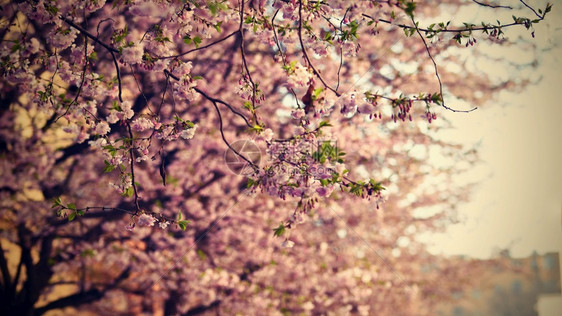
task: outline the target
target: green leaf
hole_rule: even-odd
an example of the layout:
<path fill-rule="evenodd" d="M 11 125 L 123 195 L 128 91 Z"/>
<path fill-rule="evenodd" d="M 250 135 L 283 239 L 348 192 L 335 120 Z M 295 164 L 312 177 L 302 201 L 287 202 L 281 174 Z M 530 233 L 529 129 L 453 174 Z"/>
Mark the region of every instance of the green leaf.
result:
<path fill-rule="evenodd" d="M 111 164 L 106 160 L 103 162 L 105 163 L 104 172 L 107 173 L 111 172 L 112 171 L 115 169 L 115 166 Z M 110 148 L 110 153 L 116 151 L 113 147 L 111 150 Z"/>
<path fill-rule="evenodd" d="M 53 205 L 50 207 L 53 208 L 58 206 L 62 206 L 62 203 L 60 197 L 55 197 L 57 198 L 53 199 Z"/>
<path fill-rule="evenodd" d="M 285 232 L 286 229 L 283 223 L 281 223 L 277 228 L 273 229 L 274 231 L 274 236 L 278 236 L 276 237 L 282 236 Z"/>
<path fill-rule="evenodd" d="M 76 212 L 73 212 L 69 214 L 68 219 L 69 222 L 75 219 L 76 215 Z"/>
<path fill-rule="evenodd" d="M 184 43 L 188 45 L 192 43 L 193 40 L 191 39 L 190 35 L 185 35 L 183 38 Z"/>
<path fill-rule="evenodd" d="M 93 249 L 85 249 L 87 250 L 83 250 L 80 254 L 81 257 L 92 257 L 96 254 L 95 253 Z"/>
<path fill-rule="evenodd" d="M 328 122 L 330 121 L 324 120 L 326 121 L 322 121 L 319 125 L 318 128 L 327 127 L 333 126 Z"/>
<path fill-rule="evenodd" d="M 259 182 L 254 180 L 250 178 L 248 179 L 247 188 L 251 188 L 252 186 L 256 186 L 260 183 Z"/>
<path fill-rule="evenodd" d="M 264 130 L 265 129 L 261 126 L 256 124 L 257 125 L 255 125 L 249 130 L 257 132 L 258 133 Z"/>
<path fill-rule="evenodd" d="M 215 30 L 216 29 L 218 33 L 221 33 L 222 30 L 221 29 L 222 21 L 219 21 L 218 23 L 214 25 Z"/>
<path fill-rule="evenodd" d="M 187 220 L 181 220 L 177 222 L 178 225 L 182 231 L 185 231 L 187 227 L 187 225 L 191 222 Z"/>
<path fill-rule="evenodd" d="M 50 5 L 46 5 L 46 11 L 50 13 L 51 15 L 56 16 L 59 10 L 57 7 Z"/>
<path fill-rule="evenodd" d="M 67 206 L 67 208 L 72 210 L 76 210 L 76 207 L 74 203 L 69 203 Z"/>
<path fill-rule="evenodd" d="M 313 100 L 317 100 L 317 99 L 321 92 L 322 93 L 324 89 L 322 88 L 318 88 L 313 91 L 312 98 Z"/>
<path fill-rule="evenodd" d="M 213 1 L 207 3 L 207 6 L 211 12 L 214 17 L 219 11 L 224 11 L 228 9 L 228 6 L 223 2 L 225 1 Z"/>
<path fill-rule="evenodd" d="M 200 43 L 201 45 L 202 39 L 198 36 L 196 36 L 193 40 L 194 45 L 195 43 L 196 48 L 200 47 L 199 46 Z"/>
<path fill-rule="evenodd" d="M 199 256 L 201 260 L 206 260 L 207 257 L 204 251 L 200 249 L 197 250 L 197 255 Z"/>
<path fill-rule="evenodd" d="M 177 219 L 179 222 L 182 218 L 182 214 L 181 211 L 178 211 Z"/>

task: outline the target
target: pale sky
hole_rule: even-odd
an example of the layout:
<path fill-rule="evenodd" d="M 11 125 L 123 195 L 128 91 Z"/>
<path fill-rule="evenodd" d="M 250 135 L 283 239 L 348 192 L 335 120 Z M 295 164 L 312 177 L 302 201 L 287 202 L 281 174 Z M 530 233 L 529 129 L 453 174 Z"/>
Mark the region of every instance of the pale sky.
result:
<path fill-rule="evenodd" d="M 469 114 L 443 113 L 456 129 L 436 132 L 438 137 L 464 143 L 470 146 L 480 142 L 479 153 L 483 163 L 469 176 L 482 180 L 474 190 L 470 201 L 460 206 L 460 216 L 465 219 L 463 223 L 451 226 L 446 234 L 423 236 L 433 253 L 460 254 L 483 258 L 489 257 L 496 248 L 510 248 L 512 256 L 528 256 L 535 250 L 541 253 L 552 251 L 562 251 L 562 43 L 562 3 L 555 2 L 548 21 L 536 27 L 535 43 L 540 47 L 536 52 L 522 51 L 512 48 L 507 49 L 483 45 L 477 49 L 485 49 L 492 55 L 517 63 L 527 63 L 536 57 L 539 63 L 538 67 L 515 70 L 490 61 L 468 59 L 467 64 L 500 77 L 511 76 L 535 79 L 542 77 L 538 84 L 528 86 L 522 93 L 501 93 L 496 100 Z M 463 14 L 477 15 L 481 20 L 490 9 L 482 8 L 477 11 Z M 519 32 L 523 38 L 530 39 L 529 33 L 524 30 Z M 518 35 L 509 32 L 510 37 Z"/>

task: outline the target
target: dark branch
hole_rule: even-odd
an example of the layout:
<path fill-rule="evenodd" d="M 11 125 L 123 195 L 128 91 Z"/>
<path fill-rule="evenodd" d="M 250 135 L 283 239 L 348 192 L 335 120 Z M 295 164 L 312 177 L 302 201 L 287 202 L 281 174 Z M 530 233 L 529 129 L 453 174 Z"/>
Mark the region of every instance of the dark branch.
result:
<path fill-rule="evenodd" d="M 251 111 L 253 115 L 255 123 L 259 125 L 258 117 L 255 111 L 256 106 L 255 105 L 257 91 L 257 87 L 251 75 L 247 62 L 245 50 L 244 35 L 243 29 L 244 13 L 244 1 L 242 0 L 240 7 L 240 16 L 239 31 L 241 40 L 240 43 L 240 48 L 242 60 L 245 71 L 252 86 L 252 107 Z"/>
<path fill-rule="evenodd" d="M 211 303 L 207 305 L 201 305 L 194 307 L 189 310 L 184 314 L 183 315 L 187 316 L 198 315 L 203 313 L 211 309 L 215 308 L 219 306 L 221 302 L 220 300 L 216 300 Z"/>
<path fill-rule="evenodd" d="M 76 24 L 72 21 L 62 16 L 59 18 L 69 25 L 79 31 L 105 48 L 110 52 L 118 53 L 120 52 L 116 48 L 112 47 L 107 44 L 103 42 L 97 37 L 92 34 L 80 26 Z"/>
<path fill-rule="evenodd" d="M 482 6 L 493 8 L 500 8 L 509 9 L 513 9 L 512 7 L 503 5 L 497 5 L 485 3 L 475 0 L 471 0 L 475 3 Z"/>
<path fill-rule="evenodd" d="M 453 109 L 445 105 L 444 97 L 443 92 L 443 87 L 441 79 L 439 74 L 437 65 L 432 55 L 424 37 L 421 33 L 419 29 L 416 27 L 416 31 L 423 43 L 427 53 L 433 64 L 434 68 L 435 74 L 438 80 L 441 99 L 441 106 L 444 108 L 453 112 L 462 112 L 466 113 L 471 112 L 477 109 L 477 107 L 475 107 L 469 110 L 459 110 Z M 413 23 L 413 25 L 417 25 L 413 17 L 411 17 L 411 19 Z"/>
<path fill-rule="evenodd" d="M 303 25 L 302 16 L 302 1 L 299 1 L 299 15 L 298 36 L 299 40 L 302 50 L 304 56 L 309 66 L 325 87 L 335 93 L 337 97 L 341 96 L 341 94 L 327 84 L 320 74 L 313 65 L 306 51 L 304 43 L 302 39 L 302 23 Z"/>
<path fill-rule="evenodd" d="M 3 281 L 4 293 L 10 293 L 10 292 L 12 288 L 12 282 L 8 267 L 7 262 L 5 255 L 5 252 L 2 246 L 1 239 L 0 242 L 0 268 L 2 275 Z"/>
<path fill-rule="evenodd" d="M 177 55 L 165 56 L 157 57 L 160 59 L 165 59 L 176 58 L 184 56 L 193 52 L 194 52 L 208 48 L 221 42 L 226 40 L 240 32 L 239 30 L 236 31 L 223 38 L 204 46 L 201 46 L 196 48 Z"/>
<path fill-rule="evenodd" d="M 93 40 L 97 43 L 101 45 L 108 50 L 112 57 L 116 70 L 118 83 L 119 93 L 119 100 L 123 103 L 122 94 L 122 88 L 120 72 L 118 62 L 116 58 L 115 53 L 119 53 L 120 51 L 103 42 L 97 37 L 93 35 L 86 30 L 65 17 L 62 16 L 59 18 L 69 25 L 82 33 Z"/>
<path fill-rule="evenodd" d="M 130 165 L 131 177 L 132 185 L 134 192 L 134 201 L 137 212 L 140 212 L 139 199 L 137 186 L 135 180 L 135 174 L 134 165 L 135 161 L 134 152 L 134 147 L 132 143 L 134 138 L 130 124 L 127 121 L 127 125 L 129 136 L 131 140 L 131 146 L 129 150 L 130 160 Z"/>
<path fill-rule="evenodd" d="M 222 116 L 220 110 L 217 105 L 217 100 L 207 95 L 207 94 L 200 90 L 196 88 L 193 89 L 200 94 L 208 100 L 213 104 L 216 110 L 219 120 L 219 128 L 223 141 L 229 148 L 231 150 L 240 157 L 246 161 L 249 165 L 253 167 L 254 171 L 255 170 L 259 168 L 252 162 L 247 158 L 236 150 L 230 144 L 226 139 L 224 133 Z"/>

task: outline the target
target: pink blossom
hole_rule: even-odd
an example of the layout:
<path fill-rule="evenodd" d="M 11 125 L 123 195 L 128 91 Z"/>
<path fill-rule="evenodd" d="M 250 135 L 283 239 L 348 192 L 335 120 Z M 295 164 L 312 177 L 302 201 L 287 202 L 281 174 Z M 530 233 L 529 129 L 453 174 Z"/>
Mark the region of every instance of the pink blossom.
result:
<path fill-rule="evenodd" d="M 146 118 L 142 117 L 135 119 L 131 124 L 131 128 L 135 131 L 139 132 L 144 131 L 150 129 L 154 127 L 154 125 L 152 121 Z"/>
<path fill-rule="evenodd" d="M 123 118 L 121 119 L 129 119 L 133 117 L 134 115 L 134 113 L 132 109 L 132 102 L 130 101 L 124 101 L 121 105 L 121 107 L 123 111 Z"/>
<path fill-rule="evenodd" d="M 143 56 L 144 52 L 143 46 L 140 44 L 136 44 L 136 45 L 128 47 L 123 48 L 121 57 L 124 63 L 131 64 L 131 65 L 141 63 L 142 61 Z"/>
<path fill-rule="evenodd" d="M 107 145 L 107 142 L 105 138 L 97 138 L 99 139 L 89 141 L 89 145 L 98 149 L 103 149 L 103 147 Z"/>
<path fill-rule="evenodd" d="M 161 14 L 163 10 L 156 5 L 155 3 L 148 1 L 146 2 L 140 2 L 136 3 L 130 7 L 129 8 L 129 12 L 134 15 L 142 17 L 157 17 L 162 16 Z"/>
<path fill-rule="evenodd" d="M 97 124 L 95 128 L 94 133 L 100 135 L 106 135 L 110 130 L 110 128 L 107 122 L 103 121 Z"/>
<path fill-rule="evenodd" d="M 39 52 L 39 50 L 41 47 L 41 45 L 37 38 L 33 37 L 35 38 L 32 38 L 30 42 L 31 42 L 28 49 L 29 49 L 29 52 L 33 54 Z"/>
<path fill-rule="evenodd" d="M 70 46 L 74 41 L 78 33 L 76 29 L 72 28 L 68 28 L 66 29 L 62 28 L 60 29 L 56 29 L 52 32 L 51 36 L 47 37 L 47 42 L 52 45 L 58 49 L 64 49 Z"/>
<path fill-rule="evenodd" d="M 346 169 L 345 164 L 343 163 L 336 163 L 335 166 L 335 171 L 339 174 L 341 175 Z"/>
<path fill-rule="evenodd" d="M 154 226 L 154 224 L 156 221 L 156 219 L 151 215 L 144 213 L 140 215 L 137 222 L 139 226 Z"/>
<path fill-rule="evenodd" d="M 299 119 L 305 116 L 305 111 L 302 109 L 297 109 L 292 111 L 291 116 L 295 119 Z"/>
<path fill-rule="evenodd" d="M 356 99 L 354 94 L 347 93 L 343 95 L 336 101 L 336 105 L 340 107 L 340 112 L 345 116 L 351 115 L 355 113 L 357 108 L 357 106 Z"/>
<path fill-rule="evenodd" d="M 272 139 L 274 135 L 273 131 L 269 128 L 267 128 L 263 133 L 263 139 L 268 142 L 270 142 Z"/>
<path fill-rule="evenodd" d="M 316 189 L 317 194 L 323 197 L 330 196 L 330 195 L 334 190 L 334 186 L 329 186 L 327 187 L 320 187 Z"/>
<path fill-rule="evenodd" d="M 285 240 L 281 243 L 281 247 L 286 248 L 291 248 L 293 247 L 295 243 L 292 241 L 287 239 Z"/>
<path fill-rule="evenodd" d="M 310 81 L 313 77 L 312 73 L 300 63 L 296 63 L 290 72 L 287 84 L 289 88 L 295 88 L 302 87 L 309 84 Z"/>
<path fill-rule="evenodd" d="M 118 112 L 114 110 L 112 110 L 107 118 L 106 118 L 108 123 L 113 124 L 114 124 L 119 121 L 119 118 L 117 114 Z"/>
<path fill-rule="evenodd" d="M 362 114 L 369 114 L 374 113 L 375 109 L 375 108 L 372 104 L 365 102 L 358 106 L 357 111 L 358 112 Z"/>
<path fill-rule="evenodd" d="M 182 130 L 180 134 L 180 137 L 184 139 L 188 140 L 194 137 L 196 129 L 197 129 L 198 125 L 196 123 L 193 127 L 186 129 Z"/>
<path fill-rule="evenodd" d="M 174 69 L 174 74 L 179 77 L 182 77 L 190 74 L 192 67 L 192 62 L 188 61 L 190 62 L 185 62 L 180 64 L 179 66 Z"/>

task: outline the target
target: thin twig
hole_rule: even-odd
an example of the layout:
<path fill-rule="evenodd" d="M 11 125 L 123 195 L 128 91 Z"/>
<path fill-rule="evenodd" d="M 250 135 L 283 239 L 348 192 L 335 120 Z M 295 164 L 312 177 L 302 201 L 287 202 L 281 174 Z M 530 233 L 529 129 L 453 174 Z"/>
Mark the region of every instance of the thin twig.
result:
<path fill-rule="evenodd" d="M 231 150 L 237 155 L 247 162 L 252 166 L 254 170 L 258 170 L 258 166 L 236 150 L 230 144 L 226 139 L 224 133 L 222 116 L 219 108 L 218 107 L 216 99 L 212 98 L 202 91 L 196 88 L 193 88 L 199 93 L 208 100 L 212 103 L 216 110 L 219 120 L 219 128 L 223 141 L 229 148 Z"/>
<path fill-rule="evenodd" d="M 507 24 L 494 26 L 494 25 L 475 27 L 470 28 L 452 29 L 446 29 L 432 30 L 424 28 L 418 28 L 416 29 L 422 32 L 433 33 L 440 33 L 444 32 L 455 33 L 459 33 L 471 31 L 482 31 L 500 29 L 513 26 L 520 25 L 524 25 L 526 22 L 514 22 Z M 366 14 L 362 14 L 362 16 L 370 19 L 374 21 L 377 21 L 396 26 L 400 28 L 407 29 L 415 29 L 417 28 L 409 25 L 401 24 L 396 24 L 388 20 L 382 19 L 376 19 Z"/>
<path fill-rule="evenodd" d="M 471 0 L 475 3 L 482 6 L 493 8 L 500 8 L 509 9 L 513 9 L 512 7 L 503 5 L 497 5 L 485 3 L 475 0 Z"/>
<path fill-rule="evenodd" d="M 158 116 L 159 115 L 165 99 L 166 92 L 168 88 L 169 83 L 169 79 L 171 75 L 171 73 L 169 72 L 165 72 L 166 77 L 165 86 L 161 101 L 157 110 L 157 111 L 156 115 Z M 178 80 L 179 82 L 179 77 Z"/>
<path fill-rule="evenodd" d="M 274 39 L 277 46 L 282 59 L 283 65 L 286 66 L 287 64 L 286 56 L 283 52 L 279 39 L 277 35 L 276 28 L 274 22 L 275 19 L 279 11 L 279 9 L 278 8 L 272 18 L 271 23 L 273 25 L 272 30 L 274 35 Z M 298 102 L 298 98 L 293 88 L 289 88 L 290 91 L 293 95 L 298 108 L 300 108 L 300 106 Z"/>
<path fill-rule="evenodd" d="M 245 116 L 236 110 L 229 104 L 219 99 L 214 98 L 209 96 L 201 90 L 197 88 L 194 88 L 194 90 L 210 101 L 222 104 L 229 108 L 232 112 L 242 118 L 247 126 L 251 128 L 253 127 L 249 122 Z"/>
<path fill-rule="evenodd" d="M 519 1 L 526 7 L 532 11 L 538 18 L 542 20 L 545 17 L 538 14 L 538 13 L 535 9 L 528 5 L 525 1 L 521 0 Z"/>
<path fill-rule="evenodd" d="M 223 38 L 204 46 L 201 46 L 190 50 L 180 54 L 168 56 L 161 56 L 157 58 L 162 59 L 178 58 L 194 52 L 208 48 L 214 45 L 226 40 L 235 35 L 239 33 L 239 30 L 233 32 L 227 36 Z"/>
<path fill-rule="evenodd" d="M 81 82 L 78 88 L 77 94 L 73 100 L 68 106 L 65 112 L 57 117 L 54 121 L 55 124 L 61 117 L 62 117 L 67 114 L 71 107 L 71 106 L 75 104 L 81 93 L 86 76 L 86 72 L 88 64 L 87 49 L 87 37 L 84 33 L 84 54 L 85 62 L 82 73 L 81 78 Z"/>
<path fill-rule="evenodd" d="M 131 73 L 134 79 L 136 84 L 139 91 L 143 97 L 146 103 L 146 105 L 151 114 L 155 116 L 157 115 L 152 111 L 152 109 L 150 108 L 149 101 L 146 96 L 142 89 L 138 80 L 136 76 L 135 71 L 132 65 L 129 65 L 131 70 Z"/>
<path fill-rule="evenodd" d="M 224 101 L 216 98 L 213 98 L 205 94 L 203 91 L 199 89 L 194 87 L 193 89 L 197 92 L 202 95 L 209 100 L 213 102 L 216 102 L 225 105 L 232 112 L 236 115 L 242 118 L 247 126 L 251 128 L 253 127 L 245 116 L 241 113 L 235 109 L 231 105 Z M 166 69 L 164 72 L 167 77 L 172 78 L 177 81 L 181 80 L 180 79 L 180 78 L 170 72 Z"/>
<path fill-rule="evenodd" d="M 224 133 L 222 116 L 219 108 L 218 107 L 217 102 L 229 106 L 225 102 L 215 98 L 211 97 L 201 90 L 194 87 L 194 90 L 212 103 L 216 110 L 219 118 L 219 129 L 224 143 L 236 154 L 247 162 L 256 170 L 258 169 L 258 166 L 256 165 L 235 149 L 234 149 L 226 139 Z M 179 80 L 179 78 L 171 73 L 167 70 L 163 70 L 167 75 L 176 80 Z M 244 118 L 242 115 L 235 111 L 233 112 Z M 252 126 L 245 120 L 247 125 Z M 228 107 L 233 110 L 230 106 Z"/>
<path fill-rule="evenodd" d="M 341 96 L 341 94 L 327 84 L 320 74 L 313 65 L 306 51 L 304 43 L 302 39 L 302 1 L 299 1 L 299 15 L 298 36 L 299 40 L 302 50 L 304 56 L 309 66 L 313 71 L 315 75 L 316 75 L 326 88 L 330 90 L 335 93 L 337 97 Z"/>
<path fill-rule="evenodd" d="M 134 191 L 134 202 L 138 213 L 139 212 L 140 212 L 139 198 L 138 193 L 137 186 L 135 182 L 135 175 L 134 166 L 135 160 L 134 156 L 133 135 L 131 127 L 129 122 L 127 122 L 127 125 L 129 136 L 131 140 L 131 147 L 129 148 L 130 160 L 130 165 L 132 186 Z"/>
<path fill-rule="evenodd" d="M 245 39 L 244 38 L 243 28 L 244 14 L 244 0 L 241 0 L 240 10 L 240 14 L 239 31 L 241 39 L 240 44 L 241 57 L 243 62 L 243 65 L 249 80 L 252 86 L 252 108 L 251 112 L 253 115 L 254 120 L 257 125 L 259 125 L 258 117 L 255 111 L 256 108 L 255 103 L 257 91 L 256 85 L 252 78 L 247 62 L 246 57 L 244 43 Z"/>
<path fill-rule="evenodd" d="M 441 79 L 438 71 L 438 67 L 432 55 L 425 39 L 418 28 L 417 29 L 416 23 L 413 17 L 411 17 L 412 22 L 415 27 L 417 33 L 421 39 L 424 45 L 426 51 L 433 64 L 435 72 L 435 74 L 438 80 L 441 99 L 441 106 L 444 108 L 453 112 L 461 112 L 466 113 L 471 112 L 477 109 L 477 107 L 475 107 L 469 110 L 459 110 L 453 109 L 445 105 L 444 97 L 443 92 L 443 87 Z"/>
<path fill-rule="evenodd" d="M 84 34 L 94 41 L 102 46 L 111 52 L 117 53 L 120 51 L 116 49 L 117 48 L 112 47 L 107 44 L 103 42 L 97 37 L 93 35 L 89 32 L 72 21 L 66 18 L 67 17 L 60 16 L 60 19 L 77 30 Z"/>
<path fill-rule="evenodd" d="M 97 43 L 101 45 L 109 51 L 113 59 L 114 64 L 116 69 L 118 84 L 119 93 L 118 95 L 120 102 L 123 102 L 122 95 L 122 87 L 121 80 L 120 71 L 117 59 L 114 53 L 119 53 L 119 50 L 116 49 L 103 42 L 86 30 L 65 17 L 61 16 L 59 18 L 69 25 L 87 36 L 93 40 Z"/>
<path fill-rule="evenodd" d="M 340 61 L 337 73 L 337 84 L 335 90 L 337 91 L 339 89 L 340 83 L 340 74 L 343 63 L 343 46 L 340 46 Z"/>

